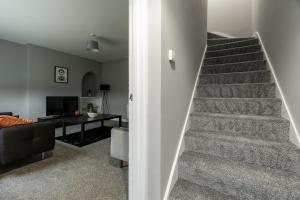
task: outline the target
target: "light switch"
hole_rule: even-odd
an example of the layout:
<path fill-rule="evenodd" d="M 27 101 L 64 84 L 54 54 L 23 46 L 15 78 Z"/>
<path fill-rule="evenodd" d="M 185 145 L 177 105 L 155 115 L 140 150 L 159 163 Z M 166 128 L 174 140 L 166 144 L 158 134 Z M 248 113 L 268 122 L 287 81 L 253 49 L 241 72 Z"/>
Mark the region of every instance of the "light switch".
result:
<path fill-rule="evenodd" d="M 175 51 L 171 49 L 169 49 L 168 56 L 169 63 L 170 62 L 175 62 Z"/>

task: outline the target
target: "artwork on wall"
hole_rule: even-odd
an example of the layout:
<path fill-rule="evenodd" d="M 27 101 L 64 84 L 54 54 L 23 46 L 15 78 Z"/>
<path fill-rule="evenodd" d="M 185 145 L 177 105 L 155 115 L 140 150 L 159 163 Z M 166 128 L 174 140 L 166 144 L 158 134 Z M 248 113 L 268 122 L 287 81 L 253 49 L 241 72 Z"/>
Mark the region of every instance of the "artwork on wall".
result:
<path fill-rule="evenodd" d="M 68 68 L 65 67 L 55 66 L 55 82 L 58 83 L 68 83 Z"/>

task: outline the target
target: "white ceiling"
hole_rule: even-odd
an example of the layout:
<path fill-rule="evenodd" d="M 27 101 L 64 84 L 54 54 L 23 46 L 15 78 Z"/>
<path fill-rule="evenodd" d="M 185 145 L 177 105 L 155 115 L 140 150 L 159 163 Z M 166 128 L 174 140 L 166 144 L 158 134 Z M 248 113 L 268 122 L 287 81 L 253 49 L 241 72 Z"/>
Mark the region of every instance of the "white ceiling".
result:
<path fill-rule="evenodd" d="M 96 60 L 101 62 L 122 59 L 128 57 L 128 15 L 129 11 L 128 0 L 0 0 L 0 38 L 24 44 L 33 44 L 53 49 L 91 59 Z M 101 51 L 98 53 L 89 52 L 85 50 L 87 40 L 90 33 L 94 33 L 104 39 L 100 44 Z"/>

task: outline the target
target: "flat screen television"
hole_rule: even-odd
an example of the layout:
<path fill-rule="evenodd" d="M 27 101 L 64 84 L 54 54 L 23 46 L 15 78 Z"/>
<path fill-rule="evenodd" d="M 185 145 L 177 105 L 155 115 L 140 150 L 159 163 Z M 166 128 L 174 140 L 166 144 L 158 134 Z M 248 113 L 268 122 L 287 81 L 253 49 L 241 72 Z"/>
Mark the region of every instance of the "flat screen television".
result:
<path fill-rule="evenodd" d="M 55 115 L 64 116 L 74 116 L 76 110 L 77 112 L 78 108 L 78 97 L 61 97 L 50 96 L 46 97 L 46 115 L 49 116 Z"/>

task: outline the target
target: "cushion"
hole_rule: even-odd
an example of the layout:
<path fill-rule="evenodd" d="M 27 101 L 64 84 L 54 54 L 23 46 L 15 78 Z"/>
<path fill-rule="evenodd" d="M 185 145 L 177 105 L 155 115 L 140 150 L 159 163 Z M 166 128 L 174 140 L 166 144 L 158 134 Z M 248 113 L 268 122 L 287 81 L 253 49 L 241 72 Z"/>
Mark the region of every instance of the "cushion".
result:
<path fill-rule="evenodd" d="M 4 115 L 0 115 L 0 128 L 4 128 L 13 126 L 18 125 L 30 124 L 34 122 L 31 120 L 27 120 L 21 119 L 11 116 Z"/>

